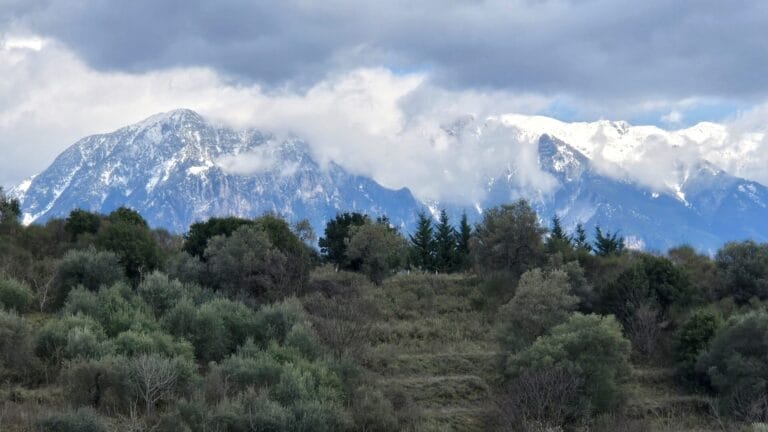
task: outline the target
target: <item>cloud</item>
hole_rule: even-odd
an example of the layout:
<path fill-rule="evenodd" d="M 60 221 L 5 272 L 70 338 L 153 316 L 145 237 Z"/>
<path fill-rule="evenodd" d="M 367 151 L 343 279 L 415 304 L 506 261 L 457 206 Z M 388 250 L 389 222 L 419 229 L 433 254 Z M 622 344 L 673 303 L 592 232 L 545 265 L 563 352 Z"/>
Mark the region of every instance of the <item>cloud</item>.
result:
<path fill-rule="evenodd" d="M 5 78 L 0 90 L 0 150 L 6 155 L 0 162 L 1 182 L 8 185 L 45 168 L 56 154 L 83 136 L 110 131 L 158 112 L 184 107 L 194 109 L 209 118 L 236 127 L 254 127 L 285 137 L 296 136 L 307 141 L 317 159 L 324 164 L 335 161 L 354 173 L 368 175 L 388 187 L 410 187 L 420 198 L 470 201 L 481 198 L 487 173 L 499 174 L 511 164 L 519 166 L 520 182 L 544 189 L 551 187 L 552 180 L 538 170 L 530 143 L 511 140 L 501 124 L 484 124 L 486 116 L 498 111 L 532 112 L 543 108 L 549 100 L 538 96 L 500 92 L 443 89 L 432 84 L 425 73 L 397 74 L 382 68 L 366 68 L 330 75 L 304 90 L 266 90 L 258 85 L 241 85 L 227 80 L 209 68 L 179 68 L 143 73 L 102 72 L 92 69 L 59 43 L 51 40 L 40 50 L 5 49 L 0 57 L 0 74 Z M 240 173 L 267 168 L 270 163 L 268 152 L 220 162 L 227 168 Z M 479 127 L 486 129 L 481 136 L 473 132 Z"/>
<path fill-rule="evenodd" d="M 419 198 L 467 203 L 481 200 L 488 179 L 512 171 L 520 189 L 550 191 L 555 185 L 552 178 L 538 169 L 535 137 L 524 136 L 518 128 L 501 120 L 504 113 L 537 114 L 552 105 L 554 99 L 535 92 L 448 87 L 431 71 L 395 72 L 387 68 L 371 67 L 332 72 L 303 87 L 270 87 L 255 83 L 244 84 L 208 67 L 178 67 L 141 72 L 104 71 L 92 68 L 65 45 L 53 39 L 27 36 L 7 37 L 0 42 L 0 149 L 0 184 L 11 185 L 46 167 L 58 153 L 81 137 L 95 133 L 108 132 L 159 112 L 184 107 L 194 109 L 209 118 L 238 128 L 255 127 L 282 137 L 298 137 L 307 141 L 316 158 L 323 164 L 334 161 L 354 173 L 369 176 L 389 188 L 409 187 Z M 704 158 L 736 174 L 768 184 L 768 144 L 764 119 L 768 117 L 768 103 L 740 114 L 725 126 L 701 125 L 710 131 L 698 132 L 696 127 L 680 132 L 638 127 L 627 138 L 628 157 L 618 161 L 608 143 L 615 141 L 617 123 L 571 124 L 567 128 L 593 128 L 579 144 L 589 143 L 593 159 L 600 169 L 613 176 L 625 175 L 660 191 L 679 181 L 682 170 Z M 240 174 L 268 168 L 272 162 L 268 152 L 220 162 L 225 168 Z M 673 106 L 683 108 L 697 102 L 688 98 Z M 697 139 L 698 135 L 715 137 L 710 140 Z M 653 109 L 665 106 L 648 102 Z"/>
<path fill-rule="evenodd" d="M 666 0 L 502 0 L 344 1 L 269 0 L 256 2 L 244 0 L 191 0 L 110 2 L 102 0 L 7 0 L 0 17 L 12 29 L 23 30 L 60 40 L 97 70 L 143 72 L 169 68 L 206 66 L 242 83 L 260 83 L 269 87 L 311 86 L 329 74 L 360 68 L 385 67 L 394 70 L 429 70 L 435 83 L 446 88 L 492 88 L 516 92 L 533 92 L 551 97 L 564 95 L 599 103 L 598 116 L 614 117 L 613 107 L 655 100 L 676 100 L 688 97 L 739 98 L 752 101 L 768 97 L 768 57 L 754 54 L 764 51 L 764 31 L 768 18 L 768 4 L 761 0 L 738 0 L 726 3 L 716 0 L 670 2 Z"/>

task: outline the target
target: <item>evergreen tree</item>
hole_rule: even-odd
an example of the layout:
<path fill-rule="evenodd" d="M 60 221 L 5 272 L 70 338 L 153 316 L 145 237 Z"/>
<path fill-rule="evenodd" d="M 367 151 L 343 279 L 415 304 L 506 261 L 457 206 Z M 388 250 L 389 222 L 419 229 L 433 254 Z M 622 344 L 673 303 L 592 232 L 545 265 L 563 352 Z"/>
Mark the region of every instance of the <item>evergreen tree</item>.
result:
<path fill-rule="evenodd" d="M 547 240 L 546 246 L 549 253 L 566 252 L 571 250 L 573 246 L 571 237 L 565 233 L 562 227 L 560 219 L 556 214 L 552 220 L 552 227 L 550 235 Z"/>
<path fill-rule="evenodd" d="M 457 247 L 456 234 L 456 230 L 450 225 L 447 213 L 443 208 L 440 214 L 439 222 L 435 231 L 435 270 L 442 272 L 451 272 L 456 266 L 456 251 Z"/>
<path fill-rule="evenodd" d="M 370 222 L 369 216 L 363 214 L 354 212 L 346 212 L 337 215 L 334 219 L 330 220 L 326 225 L 324 236 L 319 239 L 318 244 L 322 255 L 330 262 L 344 268 L 356 269 L 359 264 L 348 261 L 346 252 L 348 243 L 350 238 L 350 229 Z"/>
<path fill-rule="evenodd" d="M 457 235 L 457 257 L 459 269 L 464 270 L 468 269 L 471 263 L 470 254 L 470 242 L 472 233 L 472 229 L 468 222 L 467 213 L 463 213 L 461 218 Z"/>
<path fill-rule="evenodd" d="M 16 199 L 9 198 L 0 186 L 0 223 L 17 222 L 21 214 L 20 202 Z"/>
<path fill-rule="evenodd" d="M 573 241 L 573 245 L 576 250 L 579 251 L 591 252 L 593 247 L 589 244 L 586 232 L 582 224 L 578 223 L 576 227 L 575 234 Z"/>
<path fill-rule="evenodd" d="M 434 231 L 431 219 L 425 213 L 421 212 L 418 216 L 417 228 L 413 235 L 409 235 L 409 239 L 411 244 L 411 262 L 413 266 L 423 270 L 434 271 L 435 246 Z"/>
<path fill-rule="evenodd" d="M 619 237 L 617 232 L 612 233 L 607 231 L 604 235 L 599 226 L 596 226 L 596 235 L 594 247 L 595 253 L 599 256 L 606 256 L 623 252 L 625 246 L 623 237 Z"/>

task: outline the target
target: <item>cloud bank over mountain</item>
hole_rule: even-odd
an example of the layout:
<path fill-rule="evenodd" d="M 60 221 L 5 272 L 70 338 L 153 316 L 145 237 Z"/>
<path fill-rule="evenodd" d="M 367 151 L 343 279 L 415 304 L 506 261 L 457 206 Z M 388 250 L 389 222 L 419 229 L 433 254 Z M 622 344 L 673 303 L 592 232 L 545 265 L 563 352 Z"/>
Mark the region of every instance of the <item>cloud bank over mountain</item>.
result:
<path fill-rule="evenodd" d="M 673 133 L 653 127 L 642 128 L 607 122 L 569 124 L 523 116 L 516 120 L 505 113 L 535 114 L 546 110 L 555 99 L 535 93 L 524 93 L 501 89 L 458 88 L 445 85 L 436 71 L 402 73 L 380 67 L 331 72 L 311 85 L 278 87 L 229 79 L 214 67 L 180 66 L 168 69 L 127 72 L 94 67 L 61 42 L 51 38 L 6 36 L 1 44 L 0 73 L 5 79 L 0 89 L 0 148 L 3 152 L 0 183 L 10 185 L 44 168 L 63 148 L 85 135 L 108 131 L 158 112 L 185 106 L 221 123 L 239 127 L 253 127 L 275 134 L 298 137 L 309 143 L 314 156 L 322 165 L 334 160 L 353 173 L 368 176 L 390 188 L 409 187 L 419 199 L 471 203 L 482 199 L 488 178 L 506 170 L 514 173 L 519 186 L 545 192 L 553 186 L 553 179 L 536 166 L 536 142 L 541 133 L 553 134 L 587 150 L 596 166 L 607 175 L 629 178 L 655 189 L 673 189 L 688 167 L 704 159 L 736 175 L 768 184 L 768 144 L 765 133 L 768 105 L 758 105 L 722 125 L 704 124 Z M 222 165 L 240 173 L 259 169 L 261 162 L 257 153 Z"/>

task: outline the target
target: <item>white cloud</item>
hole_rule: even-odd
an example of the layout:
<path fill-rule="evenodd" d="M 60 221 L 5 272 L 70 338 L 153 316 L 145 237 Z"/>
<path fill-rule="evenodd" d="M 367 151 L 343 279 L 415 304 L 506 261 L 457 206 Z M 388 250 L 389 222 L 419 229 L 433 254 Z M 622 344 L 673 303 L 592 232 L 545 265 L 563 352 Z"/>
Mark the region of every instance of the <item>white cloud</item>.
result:
<path fill-rule="evenodd" d="M 333 160 L 355 173 L 368 175 L 389 188 L 409 187 L 420 198 L 471 203 L 481 198 L 488 179 L 512 170 L 519 187 L 547 191 L 554 185 L 553 178 L 537 169 L 535 141 L 499 119 L 502 113 L 534 114 L 546 108 L 553 99 L 547 96 L 491 91 L 446 89 L 435 85 L 427 73 L 397 74 L 382 68 L 356 69 L 330 76 L 301 91 L 293 89 L 266 90 L 258 86 L 236 84 L 208 68 L 177 68 L 144 73 L 100 72 L 91 68 L 56 41 L 30 38 L 25 43 L 18 39 L 5 39 L 0 46 L 0 134 L 0 184 L 11 185 L 43 169 L 65 148 L 86 135 L 114 130 L 156 113 L 184 107 L 196 110 L 206 117 L 238 127 L 254 127 L 283 136 L 297 136 L 307 141 L 321 164 Z M 604 172 L 619 176 L 627 171 L 633 178 L 656 189 L 666 189 L 676 178 L 680 164 L 691 164 L 701 156 L 737 174 L 768 184 L 768 146 L 763 119 L 768 118 L 768 104 L 743 114 L 725 128 L 722 139 L 696 140 L 696 130 L 670 135 L 667 131 L 639 129 L 628 155 L 618 163 L 604 136 L 613 129 L 602 126 L 589 136 L 592 157 Z M 255 154 L 219 162 L 234 172 L 254 172 L 271 164 L 267 154 Z M 690 103 L 679 100 L 673 109 Z"/>
<path fill-rule="evenodd" d="M 672 110 L 667 114 L 661 117 L 661 120 L 665 123 L 672 125 L 676 125 L 682 122 L 683 116 L 681 112 L 677 110 Z"/>

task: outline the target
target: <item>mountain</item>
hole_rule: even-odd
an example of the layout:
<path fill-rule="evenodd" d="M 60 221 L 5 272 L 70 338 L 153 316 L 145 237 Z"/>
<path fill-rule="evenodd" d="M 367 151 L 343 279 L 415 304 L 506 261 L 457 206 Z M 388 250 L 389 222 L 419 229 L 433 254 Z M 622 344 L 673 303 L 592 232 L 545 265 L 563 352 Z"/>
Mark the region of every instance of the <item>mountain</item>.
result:
<path fill-rule="evenodd" d="M 176 110 L 109 133 L 83 138 L 62 153 L 46 170 L 16 187 L 12 193 L 21 200 L 25 223 L 41 222 L 53 217 L 65 217 L 74 207 L 106 213 L 123 204 L 139 211 L 152 225 L 183 233 L 191 223 L 213 216 L 234 215 L 249 217 L 272 211 L 292 221 L 308 218 L 316 231 L 321 233 L 326 221 L 340 211 L 360 211 L 376 216 L 384 214 L 408 232 L 418 212 L 426 207 L 436 215 L 440 208 L 447 208 L 454 221 L 465 211 L 472 222 L 480 220 L 483 209 L 526 197 L 546 223 L 556 213 L 570 229 L 581 221 L 590 232 L 597 226 L 622 233 L 631 247 L 662 251 L 685 242 L 711 254 L 726 241 L 750 238 L 760 241 L 768 240 L 768 187 L 731 175 L 701 157 L 690 157 L 690 148 L 704 142 L 724 140 L 721 127 L 708 123 L 672 133 L 651 127 L 635 127 L 623 122 L 565 123 L 537 116 L 503 116 L 478 122 L 467 116 L 445 130 L 458 137 L 464 128 L 478 137 L 488 125 L 501 124 L 508 144 L 531 143 L 536 151 L 537 168 L 551 186 L 547 190 L 519 183 L 519 161 L 504 161 L 509 168 L 499 173 L 476 173 L 484 179 L 485 197 L 471 205 L 418 201 L 408 189 L 390 190 L 365 177 L 353 174 L 334 162 L 321 167 L 305 142 L 295 138 L 280 139 L 264 131 L 232 129 L 211 124 L 191 110 Z M 662 169 L 643 163 L 643 156 L 655 151 L 666 155 Z"/>
<path fill-rule="evenodd" d="M 353 175 L 333 163 L 323 168 L 313 159 L 306 143 L 296 139 L 277 140 L 274 136 L 254 130 L 239 131 L 211 125 L 192 110 L 177 110 L 153 116 L 141 122 L 110 133 L 91 136 L 77 142 L 62 153 L 46 170 L 23 183 L 12 192 L 21 200 L 24 223 L 41 222 L 53 217 L 66 217 L 72 209 L 79 208 L 105 213 L 124 205 L 138 210 L 152 225 L 178 232 L 185 232 L 190 224 L 212 216 L 233 215 L 252 217 L 268 212 L 277 213 L 292 221 L 307 218 L 316 230 L 323 229 L 325 221 L 341 211 L 360 211 L 375 216 L 385 214 L 397 225 L 407 226 L 421 207 L 407 189 L 390 190 L 365 177 Z M 237 162 L 246 157 L 256 171 L 239 172 Z"/>

